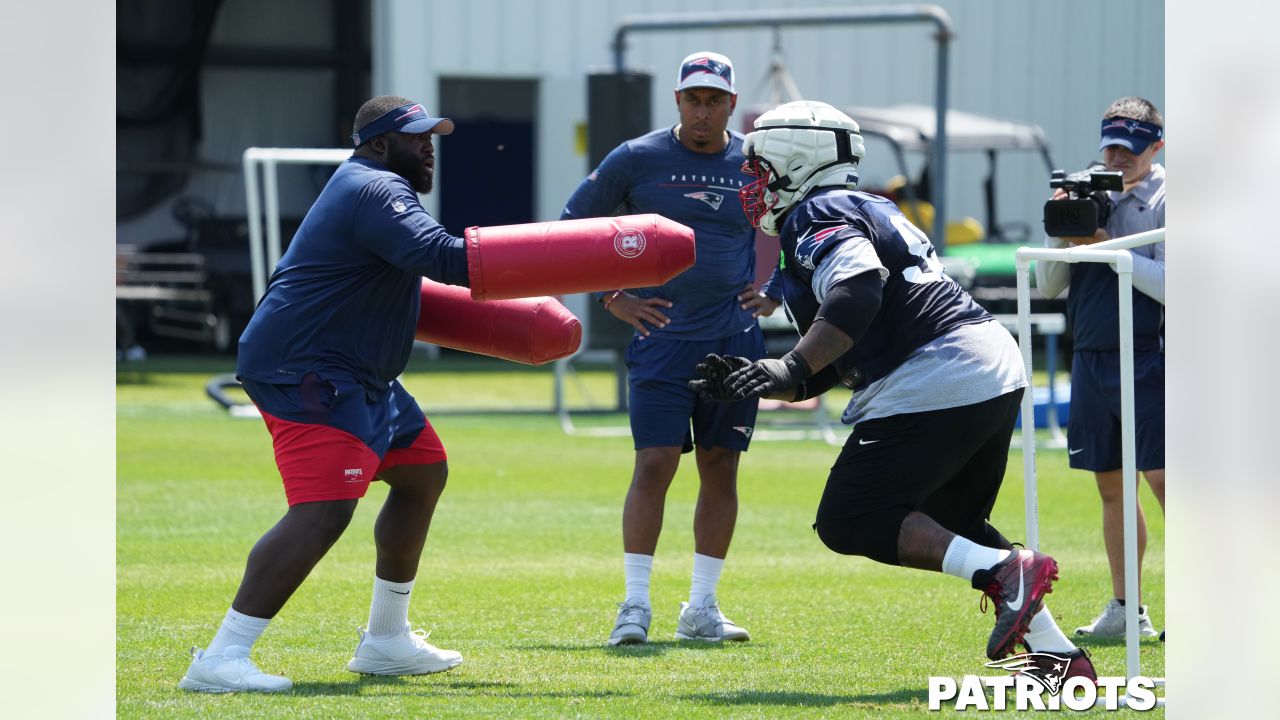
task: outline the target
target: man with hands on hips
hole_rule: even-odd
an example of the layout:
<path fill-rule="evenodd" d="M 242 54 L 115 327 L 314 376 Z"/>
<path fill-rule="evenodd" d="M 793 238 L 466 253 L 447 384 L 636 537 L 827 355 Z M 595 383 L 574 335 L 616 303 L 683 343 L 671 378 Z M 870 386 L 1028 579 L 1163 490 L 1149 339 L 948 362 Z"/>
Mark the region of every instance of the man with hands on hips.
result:
<path fill-rule="evenodd" d="M 702 400 L 687 387 L 697 361 L 710 352 L 757 358 L 764 356 L 764 338 L 756 317 L 770 314 L 779 303 L 755 288 L 755 232 L 735 197 L 748 178 L 742 171 L 742 135 L 727 129 L 737 100 L 732 63 L 726 56 L 710 52 L 694 52 L 681 61 L 673 90 L 680 123 L 622 143 L 609 154 L 568 199 L 561 219 L 610 215 L 620 206 L 630 213 L 657 213 L 694 229 L 697 260 L 693 267 L 659 287 L 623 289 L 596 295 L 607 311 L 636 330 L 624 357 L 628 371 L 630 421 L 635 453 L 633 474 L 623 509 L 624 591 L 608 641 L 611 645 L 647 643 L 652 617 L 649 587 L 657 542 L 662 528 L 666 495 L 684 453 L 693 453 L 700 484 L 693 524 L 695 545 L 689 595 L 677 618 L 676 638 L 716 642 L 748 640 L 748 632 L 722 614 L 716 592 L 736 523 L 738 502 L 736 482 L 740 455 L 749 445 L 758 409 L 755 397 L 726 405 Z"/>

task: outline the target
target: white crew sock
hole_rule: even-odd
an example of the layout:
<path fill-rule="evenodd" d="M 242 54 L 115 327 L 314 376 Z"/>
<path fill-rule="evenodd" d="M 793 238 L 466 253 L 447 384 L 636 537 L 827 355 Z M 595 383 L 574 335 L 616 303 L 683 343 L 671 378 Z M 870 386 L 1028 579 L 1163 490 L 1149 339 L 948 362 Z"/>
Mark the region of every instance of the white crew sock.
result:
<path fill-rule="evenodd" d="M 1045 604 L 1040 611 L 1032 618 L 1029 631 L 1025 635 L 1024 644 L 1035 652 L 1067 653 L 1075 650 L 1076 646 L 1068 639 L 1055 622 L 1047 606 Z"/>
<path fill-rule="evenodd" d="M 270 618 L 259 618 L 246 615 L 229 608 L 219 629 L 205 651 L 205 655 L 220 655 L 227 647 L 238 645 L 251 648 L 267 627 L 270 622 Z"/>
<path fill-rule="evenodd" d="M 369 634 L 375 637 L 389 637 L 409 631 L 408 612 L 414 581 L 400 583 L 387 581 L 375 576 L 368 627 Z"/>
<path fill-rule="evenodd" d="M 635 600 L 646 606 L 650 606 L 650 578 L 652 570 L 653 556 L 648 554 L 624 553 L 624 567 L 626 590 L 625 598 L 629 602 Z"/>
<path fill-rule="evenodd" d="M 982 546 L 957 535 L 949 545 L 942 562 L 942 572 L 971 582 L 975 571 L 989 569 L 1012 553 L 1008 550 L 1003 550 Z"/>
<path fill-rule="evenodd" d="M 706 604 L 709 596 L 714 596 L 724 563 L 724 559 L 695 553 L 694 557 L 691 583 L 689 605 L 695 607 L 700 607 Z"/>

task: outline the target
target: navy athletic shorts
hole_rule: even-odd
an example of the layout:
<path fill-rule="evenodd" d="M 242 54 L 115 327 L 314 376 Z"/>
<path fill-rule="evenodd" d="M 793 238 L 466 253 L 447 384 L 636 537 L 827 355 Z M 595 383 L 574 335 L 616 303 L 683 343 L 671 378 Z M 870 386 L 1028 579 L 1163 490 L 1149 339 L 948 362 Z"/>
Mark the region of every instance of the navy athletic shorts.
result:
<path fill-rule="evenodd" d="M 711 353 L 745 357 L 754 361 L 765 355 L 763 332 L 754 324 L 745 331 L 718 340 L 689 340 L 667 339 L 655 336 L 634 338 L 626 351 L 626 362 L 629 372 L 629 390 L 630 420 L 635 449 L 651 447 L 681 447 L 683 452 L 691 452 L 695 443 L 702 448 L 722 447 L 742 451 L 748 448 L 756 420 L 758 400 L 753 399 L 732 403 L 700 402 L 686 384 L 697 376 L 695 366 Z"/>
<path fill-rule="evenodd" d="M 1080 351 L 1074 352 L 1071 373 L 1071 392 L 1068 431 L 1069 464 L 1071 468 L 1100 472 L 1118 471 L 1122 466 L 1119 351 Z M 1134 377 L 1136 464 L 1138 470 L 1163 470 L 1165 461 L 1164 352 L 1141 352 L 1134 355 Z"/>

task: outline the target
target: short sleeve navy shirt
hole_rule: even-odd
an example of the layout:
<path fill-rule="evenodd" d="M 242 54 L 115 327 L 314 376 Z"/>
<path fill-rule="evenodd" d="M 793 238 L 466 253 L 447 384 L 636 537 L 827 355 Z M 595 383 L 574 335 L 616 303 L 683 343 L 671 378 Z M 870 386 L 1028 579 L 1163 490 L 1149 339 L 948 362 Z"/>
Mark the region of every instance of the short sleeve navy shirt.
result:
<path fill-rule="evenodd" d="M 750 311 L 743 311 L 736 297 L 755 276 L 755 231 L 747 220 L 738 197 L 738 190 L 753 179 L 741 171 L 743 135 L 734 132 L 721 153 L 698 153 L 683 146 L 670 127 L 622 143 L 578 187 L 565 206 L 561 219 L 606 216 L 616 214 L 656 213 L 695 230 L 696 265 L 659 287 L 629 289 L 640 297 L 659 297 L 673 301 L 673 307 L 662 311 L 672 320 L 666 327 L 652 329 L 655 336 L 692 340 L 718 339 L 738 333 L 756 323 Z"/>

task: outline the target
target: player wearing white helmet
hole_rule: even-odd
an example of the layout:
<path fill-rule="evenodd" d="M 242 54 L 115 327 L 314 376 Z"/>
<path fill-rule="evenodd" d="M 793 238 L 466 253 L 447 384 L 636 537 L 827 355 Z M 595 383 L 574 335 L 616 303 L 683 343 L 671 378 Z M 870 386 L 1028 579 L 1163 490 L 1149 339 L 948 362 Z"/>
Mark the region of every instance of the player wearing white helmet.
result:
<path fill-rule="evenodd" d="M 697 367 L 701 378 L 690 385 L 705 396 L 725 402 L 752 396 L 795 401 L 818 395 L 841 382 L 855 391 L 841 419 L 855 427 L 829 474 L 814 526 L 821 540 L 834 551 L 901 566 L 940 571 L 963 578 L 996 603 L 996 622 L 985 652 L 994 660 L 1012 653 L 1018 644 L 1070 660 L 1068 675 L 1095 676 L 1090 660 L 1063 635 L 1042 602 L 1058 572 L 1054 559 L 1038 552 L 1017 549 L 987 522 L 1003 478 L 1011 435 L 1027 381 L 1018 348 L 1007 331 L 945 273 L 928 238 L 883 197 L 856 191 L 863 144 L 856 121 L 822 102 L 800 101 L 782 105 L 762 115 L 744 141 L 745 171 L 757 178 L 739 194 L 748 218 L 766 233 L 779 236 L 782 249 L 778 277 L 787 311 L 803 337 L 783 358 L 756 360 L 710 355 Z"/>
<path fill-rule="evenodd" d="M 743 149 L 748 158 L 744 170 L 758 178 L 739 193 L 749 220 L 768 235 L 780 235 L 780 220 L 789 208 L 817 187 L 842 186 L 852 190 L 858 183 L 857 165 L 865 153 L 858 125 L 844 113 L 825 103 L 810 101 L 798 101 L 782 105 L 762 115 L 755 123 L 757 130 L 747 136 Z"/>

